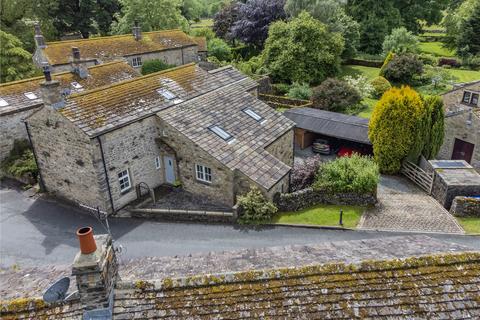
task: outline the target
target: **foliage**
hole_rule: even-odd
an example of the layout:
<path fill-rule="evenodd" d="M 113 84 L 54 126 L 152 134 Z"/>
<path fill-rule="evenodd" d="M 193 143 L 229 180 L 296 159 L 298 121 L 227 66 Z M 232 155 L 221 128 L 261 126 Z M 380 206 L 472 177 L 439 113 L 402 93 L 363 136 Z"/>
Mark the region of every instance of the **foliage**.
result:
<path fill-rule="evenodd" d="M 349 193 L 351 192 L 360 194 L 369 193 L 375 193 L 379 179 L 379 169 L 376 163 L 369 157 L 361 156 L 357 154 L 354 154 L 349 157 L 342 157 L 338 158 L 333 161 L 325 163 L 319 169 L 314 181 L 313 188 L 316 190 L 326 190 L 332 193 Z"/>
<path fill-rule="evenodd" d="M 359 43 L 360 35 L 360 26 L 353 18 L 346 14 L 344 9 L 339 1 L 333 0 L 306 0 L 302 1 L 294 0 L 287 0 L 285 6 L 285 10 L 288 15 L 292 17 L 296 17 L 303 11 L 309 12 L 314 18 L 327 25 L 329 31 L 341 33 L 345 41 L 345 46 L 342 55 L 343 60 L 355 57 Z"/>
<path fill-rule="evenodd" d="M 240 4 L 237 22 L 236 20 L 231 29 L 232 35 L 235 39 L 241 40 L 243 42 L 254 46 L 258 48 L 263 48 L 264 43 L 267 38 L 270 24 L 275 21 L 285 19 L 286 15 L 284 9 L 285 0 L 249 0 L 244 4 Z"/>
<path fill-rule="evenodd" d="M 424 53 L 428 53 L 438 57 L 454 57 L 456 52 L 449 49 L 445 46 L 443 42 L 420 42 L 419 47 L 420 51 Z"/>
<path fill-rule="evenodd" d="M 233 41 L 232 28 L 233 24 L 238 20 L 239 13 L 240 3 L 232 0 L 232 2 L 223 7 L 220 11 L 216 13 L 214 17 L 214 21 L 213 30 L 218 37 L 226 41 Z"/>
<path fill-rule="evenodd" d="M 424 99 L 424 103 L 426 107 L 429 116 L 427 119 L 427 131 L 425 135 L 425 139 L 424 146 L 422 152 L 423 156 L 427 159 L 434 159 L 437 155 L 443 143 L 444 137 L 444 117 L 445 119 L 444 110 L 444 106 L 442 98 L 438 96 L 429 96 Z"/>
<path fill-rule="evenodd" d="M 113 33 L 120 34 L 130 33 L 135 20 L 139 21 L 143 31 L 149 31 L 156 30 L 181 28 L 185 30 L 188 29 L 188 21 L 181 14 L 181 0 L 120 0 L 122 8 L 118 21 L 113 23 L 112 27 Z"/>
<path fill-rule="evenodd" d="M 141 71 L 142 75 L 150 74 L 171 68 L 175 67 L 175 65 L 172 65 L 168 64 L 161 60 L 157 59 L 151 59 L 153 60 L 148 60 L 142 63 Z"/>
<path fill-rule="evenodd" d="M 389 52 L 386 57 L 380 70 L 379 73 L 380 76 L 384 76 L 385 71 L 388 64 L 392 61 L 395 56 L 396 55 L 392 52 Z"/>
<path fill-rule="evenodd" d="M 440 67 L 425 66 L 423 77 L 427 80 L 432 84 L 435 89 L 438 88 L 444 88 L 445 86 L 451 82 L 456 79 L 447 69 Z"/>
<path fill-rule="evenodd" d="M 387 91 L 392 87 L 389 81 L 383 77 L 379 76 L 377 77 L 371 81 L 371 85 L 373 86 L 374 90 L 374 97 L 379 98 Z"/>
<path fill-rule="evenodd" d="M 475 55 L 480 54 L 480 1 L 477 1 L 472 10 L 468 18 L 467 18 L 461 22 L 459 30 L 460 32 L 457 39 L 457 51 L 461 57 L 465 57 L 471 55 Z"/>
<path fill-rule="evenodd" d="M 97 28 L 99 32 L 102 36 L 108 35 L 110 33 L 110 29 L 112 24 L 116 19 L 115 15 L 120 11 L 120 4 L 119 0 L 96 0 L 96 6 L 94 11 L 95 15 L 94 16 Z"/>
<path fill-rule="evenodd" d="M 360 95 L 362 99 L 371 97 L 374 91 L 374 87 L 372 85 L 365 76 L 361 75 L 359 75 L 355 77 L 350 76 L 346 76 L 343 80 L 357 91 Z"/>
<path fill-rule="evenodd" d="M 243 73 L 251 76 L 256 74 L 260 74 L 264 73 L 263 62 L 261 57 L 259 56 L 254 56 L 247 61 L 240 60 L 240 61 L 231 63 L 235 66 L 235 67 Z M 288 89 L 284 92 L 288 91 Z"/>
<path fill-rule="evenodd" d="M 309 100 L 312 94 L 312 91 L 308 84 L 302 83 L 294 82 L 290 87 L 287 94 L 288 97 L 296 99 Z"/>
<path fill-rule="evenodd" d="M 416 55 L 410 54 L 403 54 L 401 55 L 396 55 L 392 60 L 386 67 L 384 72 L 385 78 L 392 82 L 406 84 L 410 84 L 414 76 L 421 75 L 423 71 L 423 65 Z"/>
<path fill-rule="evenodd" d="M 223 61 L 230 61 L 232 58 L 232 52 L 230 46 L 223 40 L 219 38 L 213 38 L 207 42 L 208 52 L 209 55 L 217 58 L 218 60 Z"/>
<path fill-rule="evenodd" d="M 375 160 L 379 166 L 381 172 L 389 174 L 394 174 L 400 171 L 402 161 L 408 157 L 413 160 L 422 151 L 425 129 L 426 109 L 419 94 L 408 86 L 400 88 L 393 88 L 384 93 L 382 97 L 375 107 L 369 125 L 369 136 L 371 143 L 372 141 Z"/>
<path fill-rule="evenodd" d="M 312 100 L 314 109 L 315 108 L 338 112 L 342 112 L 348 107 L 358 104 L 361 100 L 361 96 L 355 89 L 345 82 L 333 78 L 329 78 L 313 89 Z"/>
<path fill-rule="evenodd" d="M 271 85 L 274 92 L 274 94 L 279 95 L 286 95 L 288 92 L 290 88 L 290 85 L 283 83 L 275 83 Z"/>
<path fill-rule="evenodd" d="M 426 53 L 422 53 L 418 55 L 419 59 L 421 60 L 424 65 L 436 66 L 438 63 L 438 58 L 431 54 Z"/>
<path fill-rule="evenodd" d="M 202 9 L 202 5 L 200 1 L 198 0 L 182 0 L 181 11 L 182 16 L 186 18 L 189 21 L 200 21 L 200 18 Z"/>
<path fill-rule="evenodd" d="M 254 186 L 249 191 L 246 195 L 238 197 L 237 205 L 241 209 L 242 215 L 237 219 L 241 223 L 254 223 L 269 220 L 275 215 L 278 210 L 276 206 L 271 202 L 269 202 L 258 188 Z"/>
<path fill-rule="evenodd" d="M 35 72 L 35 67 L 33 66 L 31 54 L 22 48 L 22 44 L 19 39 L 12 35 L 0 30 L 0 82 L 5 82 L 18 80 L 32 76 Z"/>
<path fill-rule="evenodd" d="M 408 31 L 404 26 L 399 28 L 393 29 L 390 35 L 386 36 L 382 46 L 385 56 L 391 52 L 398 54 L 409 53 L 417 53 L 419 50 L 419 41 L 417 37 L 410 31 Z"/>
<path fill-rule="evenodd" d="M 473 55 L 469 55 L 465 56 L 462 60 L 462 65 L 471 69 L 476 70 L 480 69 L 480 54 L 478 54 L 474 56 Z"/>
<path fill-rule="evenodd" d="M 15 140 L 13 147 L 8 157 L 3 160 L 1 164 L 1 168 L 7 173 L 15 177 L 21 177 L 27 174 L 31 174 L 33 178 L 36 178 L 38 174 L 38 169 L 34 158 L 33 153 L 27 140 Z"/>
<path fill-rule="evenodd" d="M 211 40 L 211 39 L 215 38 L 215 34 L 210 28 L 204 27 L 202 28 L 195 28 L 190 30 L 190 35 L 197 37 L 205 37 L 207 41 Z"/>
<path fill-rule="evenodd" d="M 453 58 L 440 58 L 438 62 L 438 65 L 441 66 L 447 66 L 456 68 L 461 66 L 460 62 L 457 59 Z"/>
<path fill-rule="evenodd" d="M 93 18 L 95 14 L 96 5 L 94 0 L 70 1 L 63 0 L 58 2 L 56 9 L 56 11 L 50 13 L 53 20 L 53 24 L 57 31 L 61 34 L 75 32 L 80 32 L 83 38 L 88 38 L 91 33 L 95 33 L 94 20 Z"/>
<path fill-rule="evenodd" d="M 324 24 L 314 19 L 308 13 L 304 12 L 297 17 L 288 22 L 278 21 L 271 25 L 263 54 L 265 65 L 273 79 L 280 82 L 303 82 L 311 84 L 319 83 L 328 77 L 333 76 L 338 73 L 340 61 L 340 56 L 343 50 L 343 40 L 340 34 L 329 32 Z"/>
<path fill-rule="evenodd" d="M 307 158 L 303 163 L 296 163 L 293 168 L 291 174 L 291 185 L 290 183 L 291 191 L 293 192 L 304 189 L 311 186 L 314 181 L 315 175 L 319 168 L 322 163 L 322 159 L 319 155 L 315 155 L 315 156 Z"/>
<path fill-rule="evenodd" d="M 474 14 L 477 5 L 478 8 L 478 0 L 466 0 L 464 1 L 452 1 L 443 22 L 446 30 L 446 36 L 444 39 L 446 46 L 451 49 L 456 49 L 460 51 L 460 54 L 465 55 L 466 51 L 462 53 L 462 45 L 459 44 L 468 39 L 463 35 L 471 33 L 471 22 L 476 23 L 471 18 L 475 19 Z M 467 24 L 467 20 L 471 20 Z M 462 29 L 467 26 L 467 29 Z"/>

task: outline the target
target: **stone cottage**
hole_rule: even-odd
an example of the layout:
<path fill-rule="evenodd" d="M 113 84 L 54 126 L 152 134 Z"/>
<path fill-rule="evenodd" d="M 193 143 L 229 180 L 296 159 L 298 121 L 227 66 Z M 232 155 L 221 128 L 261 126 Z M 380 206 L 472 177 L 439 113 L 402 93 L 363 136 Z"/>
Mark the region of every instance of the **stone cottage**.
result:
<path fill-rule="evenodd" d="M 479 101 L 480 91 L 480 80 L 474 82 L 458 85 L 452 90 L 443 95 L 443 99 L 445 106 L 445 135 L 444 142 L 438 155 L 438 159 L 443 159 L 464 160 L 471 164 L 477 171 L 480 171 L 480 105 Z"/>
<path fill-rule="evenodd" d="M 41 68 L 45 64 L 51 65 L 53 72 L 57 72 L 64 71 L 69 68 L 71 61 L 69 53 L 73 47 L 79 48 L 82 53 L 81 64 L 85 66 L 91 66 L 115 60 L 126 60 L 134 69 L 140 69 L 143 63 L 148 60 L 157 59 L 164 61 L 168 64 L 176 66 L 198 61 L 200 59 L 198 51 L 198 43 L 199 39 L 193 39 L 181 30 L 165 30 L 149 32 L 142 32 L 138 25 L 134 26 L 132 34 L 119 35 L 75 40 L 69 40 L 46 43 L 38 24 L 35 28 L 35 34 L 36 50 L 33 57 L 34 63 Z"/>
<path fill-rule="evenodd" d="M 47 191 L 68 199 L 104 209 L 109 212 L 115 212 L 137 198 L 136 186 L 145 182 L 151 189 L 163 184 L 181 184 L 185 190 L 227 206 L 235 205 L 237 195 L 245 193 L 252 185 L 256 185 L 271 199 L 276 192 L 287 191 L 289 187 L 289 175 L 293 161 L 293 123 L 256 98 L 258 84 L 231 67 L 225 67 L 207 72 L 194 64 L 187 64 L 179 67 L 129 80 L 72 96 L 65 104 L 60 93 L 60 87 L 58 81 L 46 81 L 41 84 L 45 103 L 45 107 L 32 115 L 27 120 L 42 182 Z"/>
<path fill-rule="evenodd" d="M 28 116 L 35 110 L 41 107 L 44 104 L 41 98 L 40 85 L 44 77 L 37 77 L 8 83 L 0 84 L 0 162 L 7 157 L 13 145 L 15 140 L 28 139 L 26 128 L 22 120 Z M 71 94 L 107 85 L 124 80 L 130 79 L 138 76 L 138 73 L 126 63 L 122 61 L 117 61 L 82 69 L 80 76 L 79 67 L 73 63 L 70 66 L 70 70 L 60 73 L 54 74 L 53 77 L 59 84 L 61 93 L 66 97 Z"/>

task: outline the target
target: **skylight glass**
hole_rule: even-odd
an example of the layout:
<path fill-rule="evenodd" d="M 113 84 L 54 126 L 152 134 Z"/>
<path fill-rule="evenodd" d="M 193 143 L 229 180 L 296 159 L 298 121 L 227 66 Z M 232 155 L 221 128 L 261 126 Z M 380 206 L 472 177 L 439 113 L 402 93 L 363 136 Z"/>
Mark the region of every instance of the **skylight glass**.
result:
<path fill-rule="evenodd" d="M 161 88 L 156 91 L 168 100 L 172 100 L 176 98 L 177 96 L 175 94 L 168 90 L 164 88 Z"/>
<path fill-rule="evenodd" d="M 217 126 L 214 126 L 210 127 L 210 130 L 216 134 L 221 138 L 226 141 L 233 139 L 232 138 L 232 136 L 223 129 L 221 127 Z"/>
<path fill-rule="evenodd" d="M 0 98 L 0 107 L 3 107 L 8 106 L 8 102 L 2 98 Z"/>
<path fill-rule="evenodd" d="M 35 93 L 31 92 L 27 92 L 23 94 L 29 99 L 32 100 L 39 98 L 38 97 Z"/>
<path fill-rule="evenodd" d="M 77 82 L 72 82 L 71 84 L 73 88 L 78 90 L 79 89 L 83 89 L 83 86 Z"/>
<path fill-rule="evenodd" d="M 245 113 L 255 120 L 259 122 L 263 120 L 263 118 L 258 114 L 256 112 L 249 108 L 247 108 L 243 110 Z"/>

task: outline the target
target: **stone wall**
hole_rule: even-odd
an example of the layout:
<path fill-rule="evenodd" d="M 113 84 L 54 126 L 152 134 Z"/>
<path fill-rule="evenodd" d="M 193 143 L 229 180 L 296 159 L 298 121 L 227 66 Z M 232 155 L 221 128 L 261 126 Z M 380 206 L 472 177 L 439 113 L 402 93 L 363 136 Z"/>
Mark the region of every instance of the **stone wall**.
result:
<path fill-rule="evenodd" d="M 189 63 L 194 62 L 198 62 L 199 59 L 198 54 L 198 48 L 195 44 L 195 46 L 191 46 L 182 48 L 177 48 L 154 52 L 128 56 L 125 58 L 130 65 L 133 66 L 132 63 L 133 58 L 141 56 L 142 63 L 149 60 L 158 59 L 163 61 L 168 64 L 178 66 Z M 138 70 L 142 67 L 133 67 Z"/>
<path fill-rule="evenodd" d="M 438 174 L 435 174 L 434 179 L 431 196 L 435 199 L 445 208 L 449 210 L 455 197 L 460 196 L 474 196 L 480 194 L 480 185 L 448 185 L 446 181 Z"/>
<path fill-rule="evenodd" d="M 25 126 L 25 124 L 21 121 L 31 114 L 35 109 L 29 109 L 23 111 L 1 115 L 0 116 L 0 162 L 4 160 L 9 154 L 13 146 L 14 140 L 28 139 L 27 132 Z"/>
<path fill-rule="evenodd" d="M 474 198 L 468 197 L 458 196 L 453 199 L 452 205 L 450 209 L 450 213 L 455 216 L 464 217 L 480 217 L 480 198 Z"/>
<path fill-rule="evenodd" d="M 360 205 L 364 206 L 369 205 L 374 205 L 377 201 L 376 194 L 337 193 L 333 194 L 323 191 L 316 191 L 311 188 L 308 188 L 292 193 L 279 194 L 274 198 L 274 202 L 280 211 L 296 211 L 308 208 L 316 205 L 323 204 L 350 205 Z"/>
<path fill-rule="evenodd" d="M 292 167 L 294 163 L 294 130 L 292 129 L 287 132 L 264 149 L 275 157 L 283 162 L 289 166 Z"/>

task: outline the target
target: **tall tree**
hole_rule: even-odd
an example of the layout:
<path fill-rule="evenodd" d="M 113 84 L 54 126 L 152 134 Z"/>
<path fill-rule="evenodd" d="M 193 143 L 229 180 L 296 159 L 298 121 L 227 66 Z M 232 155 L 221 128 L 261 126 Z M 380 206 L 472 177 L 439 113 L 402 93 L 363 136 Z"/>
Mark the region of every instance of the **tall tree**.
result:
<path fill-rule="evenodd" d="M 220 11 L 216 13 L 214 17 L 214 21 L 213 30 L 218 37 L 227 41 L 233 41 L 232 31 L 232 27 L 238 19 L 240 4 L 239 2 L 233 1 L 223 7 Z"/>
<path fill-rule="evenodd" d="M 111 29 L 112 22 L 117 20 L 115 16 L 120 10 L 120 4 L 118 0 L 96 0 L 95 18 L 98 28 L 99 33 L 103 36 L 104 35 L 108 35 Z"/>
<path fill-rule="evenodd" d="M 188 27 L 188 21 L 181 15 L 181 8 L 182 2 L 179 0 L 120 0 L 122 7 L 118 22 L 113 24 L 112 29 L 113 32 L 119 34 L 129 33 L 130 32 L 135 20 L 139 21 L 143 31 L 159 30 L 164 29 L 180 28 L 187 29 Z"/>
<path fill-rule="evenodd" d="M 457 41 L 457 51 L 462 57 L 466 57 L 470 55 L 480 55 L 480 1 L 477 1 L 472 10 L 469 17 L 464 20 L 460 25 L 460 30 L 459 35 Z"/>
<path fill-rule="evenodd" d="M 232 33 L 233 37 L 253 46 L 257 48 L 263 48 L 263 45 L 268 35 L 269 24 L 277 20 L 281 20 L 286 18 L 286 14 L 284 10 L 285 0 L 249 0 L 244 4 L 240 4 L 239 17 L 232 27 Z"/>
<path fill-rule="evenodd" d="M 271 75 L 276 81 L 289 82 L 301 82 L 317 84 L 328 78 L 337 74 L 340 62 L 340 56 L 343 50 L 344 41 L 341 34 L 329 32 L 326 26 L 306 12 L 303 12 L 289 22 L 277 21 L 271 25 L 268 38 L 265 44 L 265 48 L 263 52 L 264 64 L 269 71 Z"/>
<path fill-rule="evenodd" d="M 181 8 L 181 12 L 184 17 L 189 21 L 199 21 L 201 16 L 202 6 L 199 0 L 183 0 L 182 3 Z"/>
<path fill-rule="evenodd" d="M 427 131 L 425 135 L 425 142 L 424 147 L 422 151 L 423 156 L 427 159 L 434 159 L 437 155 L 443 143 L 444 139 L 444 117 L 444 104 L 442 98 L 438 96 L 429 96 L 424 99 L 424 103 L 428 110 L 429 117 L 427 119 Z"/>
<path fill-rule="evenodd" d="M 90 34 L 95 32 L 94 20 L 96 5 L 95 0 L 58 0 L 58 5 L 54 12 L 49 12 L 53 21 L 54 26 L 60 34 L 75 32 L 80 32 L 83 38 L 88 38 Z"/>
<path fill-rule="evenodd" d="M 0 82 L 5 82 L 18 80 L 32 76 L 36 72 L 32 62 L 32 55 L 22 48 L 22 44 L 19 39 L 12 35 L 0 30 Z"/>

